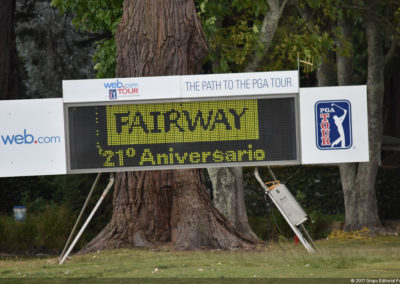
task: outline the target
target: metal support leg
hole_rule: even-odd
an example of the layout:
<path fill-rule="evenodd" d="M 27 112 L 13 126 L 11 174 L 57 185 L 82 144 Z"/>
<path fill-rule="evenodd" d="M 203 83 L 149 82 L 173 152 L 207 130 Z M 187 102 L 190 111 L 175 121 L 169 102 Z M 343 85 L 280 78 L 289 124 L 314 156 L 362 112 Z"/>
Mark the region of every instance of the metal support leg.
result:
<path fill-rule="evenodd" d="M 306 237 L 310 243 L 311 245 L 314 249 L 314 250 L 318 250 L 317 249 L 314 242 L 313 241 L 311 237 L 308 233 L 308 232 L 305 228 L 303 224 L 300 225 L 300 226 L 302 230 L 306 236 Z"/>
<path fill-rule="evenodd" d="M 59 259 L 60 260 L 62 259 L 65 252 L 70 243 L 78 225 L 89 202 L 90 199 L 99 180 L 100 180 L 101 175 L 101 171 L 97 176 L 91 189 L 82 208 L 79 215 L 71 232 L 68 239 L 60 256 Z"/>
<path fill-rule="evenodd" d="M 59 264 L 63 264 L 67 258 L 77 242 L 89 223 L 100 205 L 106 196 L 109 190 L 113 184 L 114 182 L 114 174 L 110 172 L 110 179 L 109 183 L 98 201 L 96 205 L 93 209 L 85 223 L 83 225 L 81 229 L 78 233 L 71 245 L 65 254 L 59 262 Z"/>

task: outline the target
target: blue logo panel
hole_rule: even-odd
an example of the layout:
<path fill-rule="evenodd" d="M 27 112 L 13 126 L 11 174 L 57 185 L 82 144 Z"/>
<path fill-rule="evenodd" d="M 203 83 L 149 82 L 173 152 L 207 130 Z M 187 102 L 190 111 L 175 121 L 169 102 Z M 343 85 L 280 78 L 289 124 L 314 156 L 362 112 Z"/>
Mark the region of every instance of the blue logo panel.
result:
<path fill-rule="evenodd" d="M 315 103 L 316 143 L 317 147 L 321 150 L 334 150 L 347 149 L 352 146 L 352 128 L 351 105 L 349 101 L 345 100 L 331 100 L 329 101 L 319 101 Z"/>
<path fill-rule="evenodd" d="M 112 100 L 116 100 L 117 98 L 117 90 L 115 89 L 110 89 L 109 92 L 109 99 Z"/>

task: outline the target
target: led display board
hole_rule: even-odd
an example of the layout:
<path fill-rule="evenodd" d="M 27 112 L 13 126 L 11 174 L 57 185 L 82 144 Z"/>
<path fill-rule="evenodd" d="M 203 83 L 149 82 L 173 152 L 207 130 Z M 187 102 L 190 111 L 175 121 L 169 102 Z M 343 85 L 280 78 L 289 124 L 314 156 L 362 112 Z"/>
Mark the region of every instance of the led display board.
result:
<path fill-rule="evenodd" d="M 286 95 L 281 97 L 253 98 L 219 100 L 131 104 L 127 103 L 88 105 L 67 105 L 66 110 L 68 122 L 68 164 L 69 172 L 92 172 L 129 170 L 168 169 L 175 168 L 279 164 L 298 164 L 298 138 L 296 95 Z"/>

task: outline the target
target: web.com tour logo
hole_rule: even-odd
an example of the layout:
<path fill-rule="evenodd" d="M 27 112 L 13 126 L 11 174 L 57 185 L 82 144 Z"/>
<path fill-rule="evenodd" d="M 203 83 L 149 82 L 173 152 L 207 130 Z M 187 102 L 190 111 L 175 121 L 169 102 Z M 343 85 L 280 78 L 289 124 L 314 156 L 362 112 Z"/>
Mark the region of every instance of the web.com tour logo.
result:
<path fill-rule="evenodd" d="M 12 145 L 34 144 L 48 144 L 61 143 L 61 137 L 59 136 L 35 136 L 30 133 L 25 129 L 24 128 L 23 133 L 0 135 L 1 137 L 0 143 L 4 144 L 5 146 Z"/>
<path fill-rule="evenodd" d="M 120 97 L 121 97 L 139 96 L 139 84 L 137 83 L 125 83 L 117 79 L 116 81 L 112 82 L 102 83 L 104 84 L 104 88 L 108 91 L 108 95 L 110 100 L 116 100 Z"/>
<path fill-rule="evenodd" d="M 320 101 L 316 102 L 315 107 L 316 138 L 316 144 L 319 150 L 332 150 L 347 149 L 352 146 L 352 132 L 351 109 L 351 105 L 349 101 L 345 100 L 330 100 L 328 101 Z"/>

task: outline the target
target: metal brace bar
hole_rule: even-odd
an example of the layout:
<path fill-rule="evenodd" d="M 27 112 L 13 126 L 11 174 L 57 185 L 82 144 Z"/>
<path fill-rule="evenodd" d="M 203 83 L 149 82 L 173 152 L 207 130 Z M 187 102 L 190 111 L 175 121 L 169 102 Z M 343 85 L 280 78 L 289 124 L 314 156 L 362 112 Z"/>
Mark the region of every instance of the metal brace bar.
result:
<path fill-rule="evenodd" d="M 89 223 L 100 205 L 106 196 L 109 190 L 112 186 L 114 182 L 114 174 L 110 172 L 110 179 L 109 183 L 106 188 L 103 192 L 96 205 L 93 209 L 85 223 L 83 225 L 81 229 L 78 233 L 74 240 L 67 251 L 63 257 L 59 262 L 60 265 L 64 263 L 67 258 L 77 242 Z"/>

